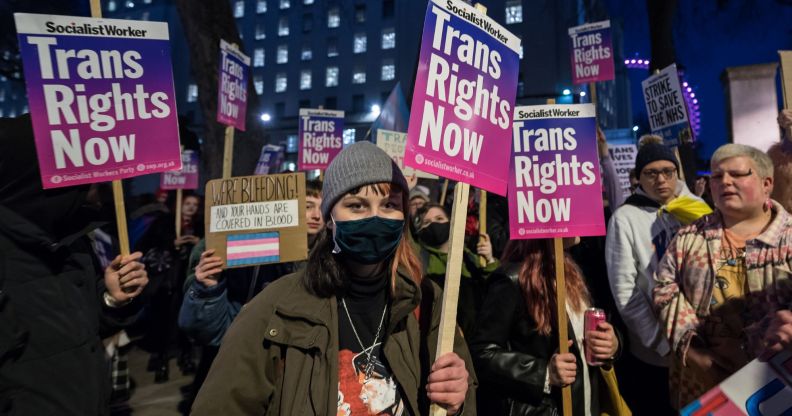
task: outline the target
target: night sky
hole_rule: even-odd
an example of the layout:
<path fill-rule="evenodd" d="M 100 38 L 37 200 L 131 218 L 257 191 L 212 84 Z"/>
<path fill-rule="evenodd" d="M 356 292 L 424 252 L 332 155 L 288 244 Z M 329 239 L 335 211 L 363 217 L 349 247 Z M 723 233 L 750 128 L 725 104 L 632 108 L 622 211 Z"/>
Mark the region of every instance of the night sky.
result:
<path fill-rule="evenodd" d="M 694 89 L 700 105 L 702 129 L 698 138 L 700 145 L 698 152 L 701 158 L 708 159 L 716 148 L 727 141 L 726 108 L 725 97 L 720 79 L 722 72 L 728 67 L 775 62 L 779 62 L 777 50 L 792 50 L 792 1 L 787 0 L 741 1 L 691 1 L 679 1 L 674 26 L 674 39 L 677 56 L 677 63 L 685 68 L 687 77 Z M 626 57 L 639 56 L 643 58 L 651 57 L 646 3 L 642 1 L 605 0 L 612 20 L 621 20 L 625 26 L 624 52 Z M 633 69 L 630 73 L 633 113 L 634 119 L 647 118 L 639 82 L 648 76 L 648 71 Z M 778 101 L 781 108 L 780 77 L 778 81 Z M 642 129 L 639 134 L 647 133 Z"/>

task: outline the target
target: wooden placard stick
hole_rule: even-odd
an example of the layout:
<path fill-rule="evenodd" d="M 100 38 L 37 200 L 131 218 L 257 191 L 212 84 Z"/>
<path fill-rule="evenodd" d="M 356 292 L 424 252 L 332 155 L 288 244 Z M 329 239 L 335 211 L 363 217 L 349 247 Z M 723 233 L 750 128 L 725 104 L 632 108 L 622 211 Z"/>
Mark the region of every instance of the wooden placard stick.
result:
<path fill-rule="evenodd" d="M 225 130 L 224 152 L 223 161 L 223 178 L 226 179 L 232 177 L 233 150 L 234 144 L 234 126 L 227 126 Z"/>
<path fill-rule="evenodd" d="M 479 212 L 479 234 L 487 234 L 487 191 L 480 189 Z M 482 267 L 485 267 L 487 264 L 487 259 L 483 256 L 479 256 L 479 260 Z M 481 242 L 481 236 L 479 240 Z"/>
<path fill-rule="evenodd" d="M 440 205 L 444 205 L 446 198 L 449 184 L 449 180 L 445 178 L 443 185 L 441 195 L 439 201 L 438 201 Z"/>
<path fill-rule="evenodd" d="M 779 51 L 781 67 L 782 95 L 785 109 L 792 109 L 792 51 Z M 786 140 L 792 140 L 792 127 L 788 127 L 785 132 Z"/>
<path fill-rule="evenodd" d="M 122 180 L 112 180 L 112 187 L 115 210 L 120 250 L 121 256 L 128 256 L 130 253 L 130 249 L 124 198 Z M 102 18 L 102 13 L 101 4 L 100 0 L 90 0 L 90 4 L 91 16 L 95 18 Z"/>
<path fill-rule="evenodd" d="M 183 189 L 180 188 L 176 190 L 175 218 L 175 223 L 176 237 L 177 239 L 181 237 L 182 215 L 182 209 Z"/>
<path fill-rule="evenodd" d="M 560 354 L 565 354 L 569 352 L 568 341 L 568 333 L 566 307 L 566 294 L 565 277 L 564 256 L 563 243 L 562 238 L 552 238 L 553 249 L 555 265 L 556 299 L 558 323 L 559 351 Z M 572 407 L 571 386 L 562 387 L 562 402 L 563 416 L 572 416 Z M 547 104 L 555 104 L 556 100 L 552 98 L 547 100 Z"/>
<path fill-rule="evenodd" d="M 453 351 L 454 339 L 456 333 L 458 298 L 464 251 L 464 244 L 465 228 L 470 185 L 459 181 L 455 187 L 450 226 L 449 249 L 448 253 L 442 302 L 441 317 L 435 359 L 445 354 Z M 443 416 L 447 414 L 446 410 L 437 404 L 432 404 L 430 411 L 431 416 Z"/>

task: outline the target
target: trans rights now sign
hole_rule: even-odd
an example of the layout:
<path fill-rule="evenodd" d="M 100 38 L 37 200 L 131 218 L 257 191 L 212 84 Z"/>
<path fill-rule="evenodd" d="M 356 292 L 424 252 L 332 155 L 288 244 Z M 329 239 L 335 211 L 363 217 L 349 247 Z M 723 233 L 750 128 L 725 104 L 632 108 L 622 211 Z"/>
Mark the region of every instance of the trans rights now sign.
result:
<path fill-rule="evenodd" d="M 510 219 L 510 238 L 515 239 L 525 239 L 605 235 L 605 227 L 596 133 L 595 107 L 591 104 L 566 105 L 521 106 L 516 108 L 513 127 L 513 146 L 510 166 L 508 199 Z"/>
<path fill-rule="evenodd" d="M 181 157 L 182 159 L 182 169 L 163 173 L 161 174 L 160 189 L 166 190 L 185 189 L 197 189 L 199 180 L 199 161 L 198 154 L 193 150 L 183 150 Z"/>
<path fill-rule="evenodd" d="M 16 13 L 15 17 L 42 180 L 44 189 L 114 180 L 152 173 L 182 169 L 167 23 Z"/>
<path fill-rule="evenodd" d="M 572 71 L 572 80 L 575 85 L 593 82 L 614 80 L 615 76 L 612 41 L 610 22 L 606 20 L 569 28 Z"/>
<path fill-rule="evenodd" d="M 517 37 L 474 8 L 458 0 L 433 0 L 429 3 L 425 20 L 408 132 L 404 164 L 423 171 L 470 184 L 505 196 L 508 166 L 510 130 L 517 84 L 520 41 Z"/>
<path fill-rule="evenodd" d="M 343 137 L 344 115 L 343 111 L 317 109 L 299 109 L 298 142 L 298 171 L 317 169 L 324 170 L 343 148 Z"/>
<path fill-rule="evenodd" d="M 247 82 L 250 65 L 250 58 L 242 53 L 237 47 L 221 39 L 220 44 L 220 63 L 218 81 L 218 99 L 217 122 L 245 131 L 247 95 Z"/>

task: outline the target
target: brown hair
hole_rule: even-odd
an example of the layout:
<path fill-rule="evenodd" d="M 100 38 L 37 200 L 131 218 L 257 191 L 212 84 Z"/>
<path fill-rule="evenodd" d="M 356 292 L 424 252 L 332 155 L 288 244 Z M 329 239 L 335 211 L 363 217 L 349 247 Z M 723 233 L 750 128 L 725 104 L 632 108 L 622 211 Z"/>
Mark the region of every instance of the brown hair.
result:
<path fill-rule="evenodd" d="M 317 240 L 309 254 L 308 263 L 303 281 L 308 291 L 320 297 L 327 297 L 337 294 L 344 286 L 344 276 L 337 258 L 332 253 L 333 245 L 332 230 L 326 227 L 324 232 L 320 233 Z M 402 267 L 411 279 L 420 286 L 422 278 L 422 266 L 412 247 L 408 226 L 409 207 L 407 203 L 407 192 L 402 190 L 402 210 L 405 218 L 401 240 L 395 252 L 391 266 L 391 291 L 395 293 L 395 284 L 399 267 Z M 351 190 L 347 194 L 356 195 L 365 189 L 366 193 L 369 189 L 376 194 L 385 196 L 390 195 L 391 188 L 395 184 L 387 183 L 376 183 Z"/>
<path fill-rule="evenodd" d="M 555 263 L 552 248 L 552 239 L 537 239 L 535 240 L 512 240 L 507 243 L 501 261 L 506 262 L 522 263 L 519 272 L 519 281 L 528 314 L 535 321 L 538 331 L 544 335 L 549 335 L 557 325 L 557 315 L 555 277 Z M 579 312 L 591 301 L 581 271 L 570 255 L 564 252 L 564 264 L 567 299 L 573 309 Z"/>

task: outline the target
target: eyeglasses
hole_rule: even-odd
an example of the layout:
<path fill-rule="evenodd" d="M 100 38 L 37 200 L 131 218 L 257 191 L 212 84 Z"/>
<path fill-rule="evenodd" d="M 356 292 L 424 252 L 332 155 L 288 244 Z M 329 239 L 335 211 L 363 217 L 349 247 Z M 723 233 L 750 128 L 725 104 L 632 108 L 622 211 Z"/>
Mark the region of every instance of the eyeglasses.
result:
<path fill-rule="evenodd" d="M 724 179 L 725 174 L 728 174 L 731 178 L 735 179 L 739 179 L 747 177 L 753 174 L 752 169 L 749 169 L 746 171 L 730 170 L 713 172 L 711 176 L 711 180 L 720 181 Z"/>
<path fill-rule="evenodd" d="M 675 177 L 677 170 L 676 168 L 665 168 L 661 170 L 648 169 L 641 172 L 641 175 L 645 175 L 648 179 L 654 180 L 658 179 L 659 175 L 662 174 L 665 179 L 671 179 Z"/>

